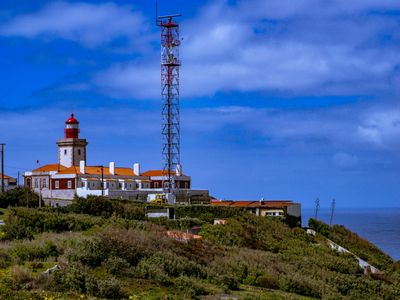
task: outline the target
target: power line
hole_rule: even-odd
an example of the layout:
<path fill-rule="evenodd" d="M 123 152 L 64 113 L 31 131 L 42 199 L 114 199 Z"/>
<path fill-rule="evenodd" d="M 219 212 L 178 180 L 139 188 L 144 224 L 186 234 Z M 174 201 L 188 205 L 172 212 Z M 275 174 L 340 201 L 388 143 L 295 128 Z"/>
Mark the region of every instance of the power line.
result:
<path fill-rule="evenodd" d="M 28 167 L 22 168 L 24 167 L 19 167 L 7 165 L 5 165 L 5 168 L 19 170 L 28 170 L 32 168 L 33 167 Z"/>

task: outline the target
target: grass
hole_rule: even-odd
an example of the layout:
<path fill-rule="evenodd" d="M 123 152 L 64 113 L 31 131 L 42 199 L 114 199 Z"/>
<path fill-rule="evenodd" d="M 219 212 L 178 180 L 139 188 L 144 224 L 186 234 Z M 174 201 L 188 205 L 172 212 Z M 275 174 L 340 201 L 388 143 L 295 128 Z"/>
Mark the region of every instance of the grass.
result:
<path fill-rule="evenodd" d="M 0 219 L 2 219 L 6 218 L 8 210 L 7 208 L 0 208 Z"/>
<path fill-rule="evenodd" d="M 1 229 L 8 240 L 0 243 L 0 299 L 24 298 L 45 299 L 45 295 L 62 299 L 100 298 L 153 299 L 219 299 L 226 296 L 235 299 L 311 299 L 318 298 L 341 299 L 365 299 L 372 295 L 377 299 L 395 299 L 400 297 L 400 266 L 386 257 L 384 253 L 344 229 L 322 225 L 324 235 L 340 238 L 341 245 L 370 256 L 383 266 L 386 276 L 379 278 L 365 276 L 352 256 L 331 251 L 321 232 L 314 237 L 308 235 L 301 228 L 291 228 L 279 220 L 252 216 L 245 214 L 229 218 L 227 225 L 211 225 L 207 220 L 212 219 L 213 212 L 206 213 L 201 209 L 202 239 L 185 243 L 178 242 L 166 236 L 165 231 L 174 226 L 188 225 L 193 222 L 170 223 L 166 220 L 142 220 L 133 204 L 124 203 L 124 207 L 116 206 L 119 212 L 114 214 L 111 210 L 103 213 L 91 203 L 95 216 L 87 215 L 92 211 L 86 207 L 83 215 L 78 209 L 70 210 L 12 208 L 7 211 L 7 226 Z M 47 278 L 41 273 L 56 264 L 63 268 Z M 114 208 L 103 201 L 102 207 Z M 133 218 L 137 215 L 139 220 Z"/>

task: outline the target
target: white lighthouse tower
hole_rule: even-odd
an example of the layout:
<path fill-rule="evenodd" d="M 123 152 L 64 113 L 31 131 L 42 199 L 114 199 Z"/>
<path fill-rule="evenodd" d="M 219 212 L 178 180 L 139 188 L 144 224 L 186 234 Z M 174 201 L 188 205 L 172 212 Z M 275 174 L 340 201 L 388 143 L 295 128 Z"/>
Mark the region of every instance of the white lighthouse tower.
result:
<path fill-rule="evenodd" d="M 65 134 L 65 138 L 57 141 L 58 149 L 58 163 L 66 167 L 76 166 L 80 166 L 80 161 L 86 161 L 86 149 L 87 143 L 86 139 L 79 139 L 79 124 L 78 120 L 74 118 L 74 114 L 71 114 L 70 118 L 66 122 Z"/>

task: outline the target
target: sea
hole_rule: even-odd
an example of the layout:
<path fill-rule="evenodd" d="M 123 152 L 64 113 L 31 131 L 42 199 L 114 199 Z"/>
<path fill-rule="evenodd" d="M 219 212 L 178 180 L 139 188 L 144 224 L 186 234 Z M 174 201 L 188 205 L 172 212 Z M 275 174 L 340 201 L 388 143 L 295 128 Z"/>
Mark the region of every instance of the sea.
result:
<path fill-rule="evenodd" d="M 363 238 L 366 239 L 374 244 L 386 253 L 396 260 L 400 260 L 400 208 L 336 208 L 333 215 L 332 224 L 338 224 L 343 225 Z M 315 218 L 315 209 L 302 209 L 302 220 L 303 226 L 308 226 L 308 219 L 311 217 Z M 329 224 L 331 215 L 331 209 L 320 209 L 316 218 Z"/>

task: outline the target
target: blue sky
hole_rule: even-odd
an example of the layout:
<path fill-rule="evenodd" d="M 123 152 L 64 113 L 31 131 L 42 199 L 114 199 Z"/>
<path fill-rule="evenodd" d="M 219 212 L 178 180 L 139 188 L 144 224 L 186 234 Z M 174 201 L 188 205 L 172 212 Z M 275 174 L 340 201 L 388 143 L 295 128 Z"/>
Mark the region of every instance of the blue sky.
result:
<path fill-rule="evenodd" d="M 329 2 L 310 0 L 165 1 L 159 0 L 160 14 L 181 12 L 182 47 L 181 90 L 182 161 L 184 172 L 192 176 L 194 187 L 208 188 L 215 197 L 225 199 L 294 199 L 309 208 L 319 196 L 322 206 L 328 206 L 334 197 L 338 207 L 398 207 L 400 196 L 400 108 L 398 103 L 400 76 L 400 2 L 392 0 L 334 0 Z M 63 135 L 64 121 L 73 111 L 81 123 L 81 136 L 88 138 L 88 164 L 105 164 L 113 160 L 119 166 L 129 166 L 139 161 L 144 169 L 161 168 L 159 30 L 154 23 L 154 1 L 39 1 L 3 0 L 0 5 L 0 109 L 1 141 L 6 143 L 6 172 L 12 175 L 35 167 L 37 159 L 43 164 L 57 161 L 56 140 Z"/>

